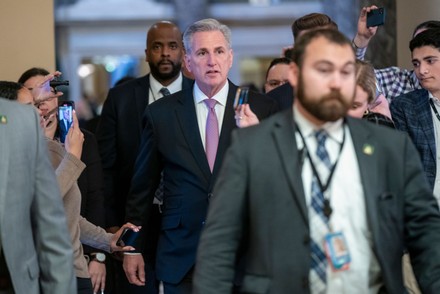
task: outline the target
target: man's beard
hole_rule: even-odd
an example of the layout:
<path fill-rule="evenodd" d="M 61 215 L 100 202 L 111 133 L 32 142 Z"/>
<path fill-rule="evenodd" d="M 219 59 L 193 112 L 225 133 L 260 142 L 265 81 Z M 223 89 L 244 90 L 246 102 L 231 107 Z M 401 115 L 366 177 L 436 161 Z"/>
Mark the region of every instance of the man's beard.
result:
<path fill-rule="evenodd" d="M 170 61 L 167 61 L 171 63 L 172 70 L 169 72 L 160 72 L 159 67 L 160 63 L 156 65 L 156 64 L 151 63 L 149 64 L 151 73 L 157 80 L 162 81 L 170 80 L 176 77 L 180 72 L 182 64 L 181 62 L 177 63 L 174 63 Z"/>
<path fill-rule="evenodd" d="M 333 91 L 328 94 L 323 96 L 319 99 L 314 100 L 307 96 L 305 92 L 304 85 L 301 75 L 299 78 L 299 82 L 297 86 L 297 95 L 296 99 L 298 99 L 304 109 L 308 111 L 314 117 L 321 121 L 328 122 L 333 122 L 345 116 L 350 108 L 352 99 L 350 101 L 346 101 L 340 91 L 336 90 Z"/>

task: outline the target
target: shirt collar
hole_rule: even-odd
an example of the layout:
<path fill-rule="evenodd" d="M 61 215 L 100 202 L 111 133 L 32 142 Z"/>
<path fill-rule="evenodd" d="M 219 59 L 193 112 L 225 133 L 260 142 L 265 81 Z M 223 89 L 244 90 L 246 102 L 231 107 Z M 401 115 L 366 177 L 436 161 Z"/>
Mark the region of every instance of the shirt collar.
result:
<path fill-rule="evenodd" d="M 226 82 L 224 86 L 221 88 L 219 92 L 211 98 L 216 100 L 219 105 L 225 106 L 227 101 L 227 98 L 229 90 L 229 82 Z M 204 94 L 198 86 L 196 81 L 196 83 L 194 83 L 194 88 L 193 93 L 196 104 L 200 103 L 204 100 L 209 98 L 208 96 Z"/>
<path fill-rule="evenodd" d="M 160 91 L 164 86 L 158 81 L 154 78 L 152 74 L 150 74 L 149 77 L 150 86 L 150 90 L 152 91 L 155 96 L 161 97 L 162 95 Z M 182 86 L 182 82 L 183 78 L 182 77 L 182 73 L 179 73 L 179 74 L 178 78 L 169 85 L 165 87 L 170 91 L 171 95 L 172 94 L 181 90 Z"/>
<path fill-rule="evenodd" d="M 428 91 L 429 96 L 429 100 L 430 98 L 434 103 L 436 106 L 440 107 L 440 101 L 437 97 L 433 96 L 433 94 L 432 93 Z"/>
<path fill-rule="evenodd" d="M 327 122 L 320 127 L 316 126 L 305 118 L 300 112 L 294 102 L 293 110 L 295 123 L 296 123 L 304 138 L 305 139 L 311 136 L 314 136 L 314 132 L 320 129 L 324 129 L 329 136 L 329 138 L 340 144 L 342 143 L 343 139 L 343 123 L 344 119 L 342 118 L 334 122 Z"/>

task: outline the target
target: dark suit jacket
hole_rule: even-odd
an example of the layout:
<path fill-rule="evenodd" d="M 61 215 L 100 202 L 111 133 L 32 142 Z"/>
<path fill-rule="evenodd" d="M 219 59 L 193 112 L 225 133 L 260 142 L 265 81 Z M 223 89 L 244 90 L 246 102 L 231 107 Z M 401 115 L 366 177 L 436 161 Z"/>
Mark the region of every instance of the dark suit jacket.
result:
<path fill-rule="evenodd" d="M 126 198 L 129 191 L 135 161 L 140 141 L 143 126 L 142 121 L 142 117 L 145 109 L 148 104 L 149 94 L 149 74 L 110 89 L 106 100 L 104 104 L 97 132 L 97 138 L 101 156 L 104 175 L 104 196 L 106 200 L 106 227 L 123 225 L 125 216 L 125 208 Z M 183 76 L 183 81 L 182 88 L 190 86 L 191 81 Z"/>
<path fill-rule="evenodd" d="M 301 176 L 300 158 L 295 139 L 292 114 L 291 109 L 278 114 L 256 126 L 234 132 L 231 146 L 227 154 L 214 190 L 205 228 L 200 240 L 194 279 L 195 293 L 231 293 L 234 265 L 239 246 L 243 245 L 247 259 L 242 288 L 242 293 L 309 293 L 308 278 L 311 261 L 310 254 L 308 213 Z M 404 293 L 401 262 L 403 247 L 409 248 L 414 269 L 422 290 L 428 293 L 440 293 L 440 213 L 424 176 L 419 158 L 415 156 L 416 150 L 407 136 L 396 131 L 359 120 L 347 118 L 357 158 L 365 196 L 367 218 L 372 235 L 373 249 L 379 263 L 383 280 L 387 293 Z M 372 154 L 363 151 L 366 144 L 373 146 L 374 150 Z"/>
<path fill-rule="evenodd" d="M 233 106 L 237 86 L 229 82 L 229 90 L 213 173 L 211 173 L 201 139 L 198 124 L 194 102 L 192 87 L 164 98 L 150 105 L 146 110 L 146 123 L 137 160 L 129 197 L 127 201 L 127 220 L 135 224 L 144 224 L 150 213 L 154 194 L 159 182 L 161 172 L 163 169 L 164 191 L 164 201 L 161 225 L 161 233 L 158 245 L 156 263 L 157 276 L 160 280 L 171 283 L 178 283 L 194 265 L 195 255 L 200 233 L 204 225 L 206 213 L 213 185 L 222 162 L 224 154 L 230 143 L 230 133 L 236 127 Z M 263 95 L 252 92 L 249 96 L 249 103 L 252 109 L 260 119 L 267 117 L 278 109 L 276 103 Z"/>
<path fill-rule="evenodd" d="M 294 99 L 294 92 L 292 87 L 289 82 L 284 84 L 272 90 L 267 93 L 268 96 L 271 97 L 278 103 L 280 111 L 292 108 Z"/>
<path fill-rule="evenodd" d="M 84 135 L 84 140 L 83 149 L 81 157 L 81 161 L 86 165 L 86 167 L 78 178 L 78 184 L 81 194 L 81 209 L 80 214 L 90 222 L 96 225 L 105 228 L 105 222 L 104 198 L 103 191 L 103 174 L 97 141 L 94 135 L 90 132 L 84 129 L 81 129 Z M 83 244 L 84 252 L 88 253 L 100 251 Z"/>
<path fill-rule="evenodd" d="M 433 119 L 432 117 L 428 91 L 424 89 L 420 89 L 404 94 L 393 100 L 390 106 L 391 112 L 396 128 L 409 134 L 419 153 L 421 158 L 426 176 L 432 189 L 434 188 L 434 183 L 436 175 L 436 149 Z"/>

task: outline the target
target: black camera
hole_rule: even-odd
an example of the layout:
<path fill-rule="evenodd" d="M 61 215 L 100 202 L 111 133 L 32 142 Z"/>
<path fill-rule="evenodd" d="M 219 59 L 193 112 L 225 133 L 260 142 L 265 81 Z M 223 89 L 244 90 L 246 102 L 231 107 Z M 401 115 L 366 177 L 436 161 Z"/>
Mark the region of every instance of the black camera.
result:
<path fill-rule="evenodd" d="M 53 88 L 60 86 L 69 86 L 69 81 L 67 80 L 53 80 L 51 81 L 50 82 L 50 87 L 54 87 Z"/>

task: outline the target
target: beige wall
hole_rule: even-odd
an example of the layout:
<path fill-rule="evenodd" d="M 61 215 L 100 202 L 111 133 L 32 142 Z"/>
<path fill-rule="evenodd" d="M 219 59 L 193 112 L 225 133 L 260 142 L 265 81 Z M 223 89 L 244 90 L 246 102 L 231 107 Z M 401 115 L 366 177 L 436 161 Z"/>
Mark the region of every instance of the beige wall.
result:
<path fill-rule="evenodd" d="M 1 14 L 0 21 L 0 80 L 9 80 L 16 81 L 23 72 L 30 67 L 37 66 L 43 67 L 53 72 L 55 67 L 54 24 L 53 0 L 0 0 L 0 7 Z"/>
<path fill-rule="evenodd" d="M 418 24 L 427 20 L 440 20 L 440 6 L 438 0 L 422 0 L 418 1 L 412 0 L 396 0 L 397 12 L 396 16 L 397 28 L 397 36 L 398 66 L 411 69 L 411 57 L 409 47 L 409 42 L 411 38 L 411 35 L 414 29 Z"/>

